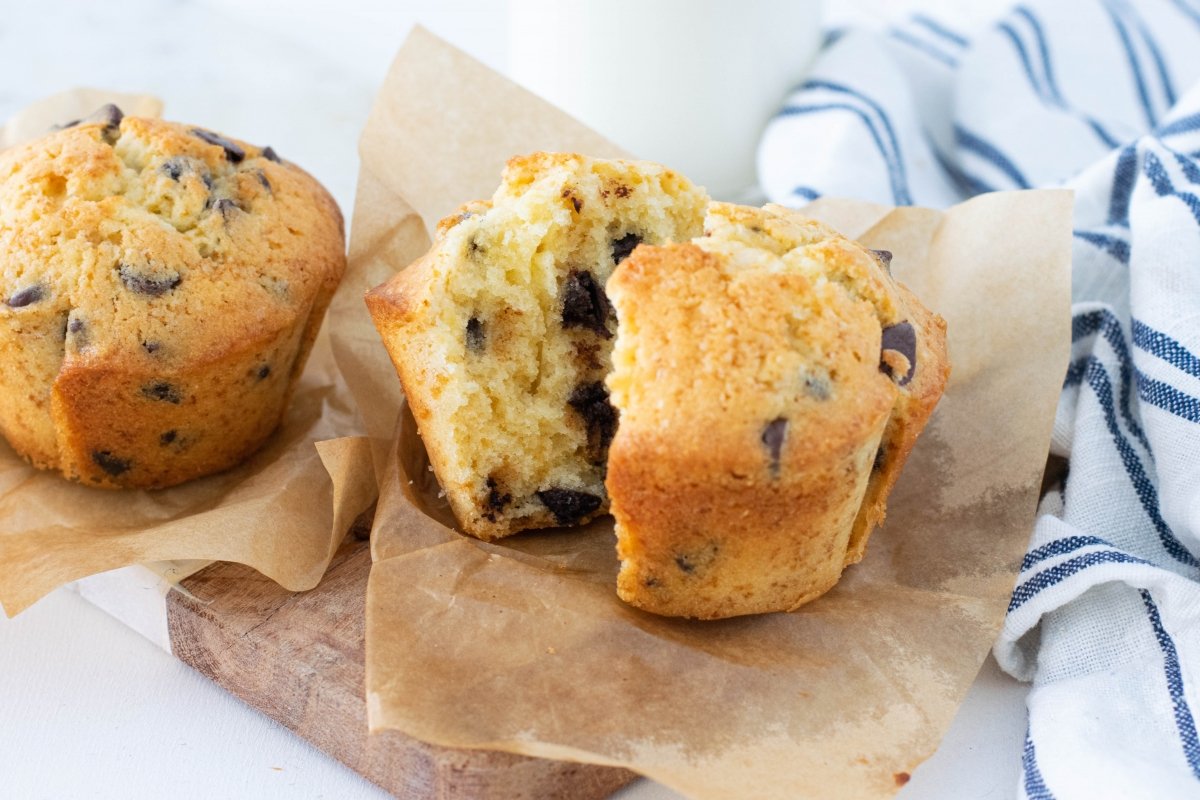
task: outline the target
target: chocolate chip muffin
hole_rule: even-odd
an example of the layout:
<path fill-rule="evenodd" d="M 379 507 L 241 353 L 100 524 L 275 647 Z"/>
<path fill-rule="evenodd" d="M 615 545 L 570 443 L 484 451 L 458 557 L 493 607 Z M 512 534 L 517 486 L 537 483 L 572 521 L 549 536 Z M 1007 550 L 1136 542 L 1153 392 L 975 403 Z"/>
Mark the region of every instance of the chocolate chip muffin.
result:
<path fill-rule="evenodd" d="M 90 486 L 109 488 L 160 488 L 228 468 L 251 455 L 278 425 L 345 264 L 341 215 L 331 197 L 314 179 L 273 152 L 198 127 L 123 115 L 111 105 L 92 117 L 0 154 L 0 432 L 29 462 Z"/>
<path fill-rule="evenodd" d="M 640 248 L 615 272 L 606 289 L 620 321 L 607 385 L 621 422 L 610 450 L 607 479 L 621 562 L 617 593 L 630 604 L 659 614 L 707 619 L 794 609 L 832 588 L 846 565 L 861 560 L 870 531 L 883 521 L 887 495 L 949 378 L 944 324 L 889 274 L 890 253 L 867 250 L 829 228 L 776 205 L 760 209 L 713 203 L 702 236 L 689 243 Z"/>
<path fill-rule="evenodd" d="M 604 483 L 608 446 L 618 423 L 604 383 L 617 322 L 603 289 L 612 272 L 639 244 L 686 240 L 700 233 L 707 196 L 682 177 L 658 165 L 541 153 L 510 161 L 492 201 L 471 203 L 440 224 L 436 243 L 425 257 L 367 295 L 367 304 L 395 364 L 437 477 L 463 530 L 481 539 L 495 539 L 521 530 L 585 522 L 608 509 Z"/>

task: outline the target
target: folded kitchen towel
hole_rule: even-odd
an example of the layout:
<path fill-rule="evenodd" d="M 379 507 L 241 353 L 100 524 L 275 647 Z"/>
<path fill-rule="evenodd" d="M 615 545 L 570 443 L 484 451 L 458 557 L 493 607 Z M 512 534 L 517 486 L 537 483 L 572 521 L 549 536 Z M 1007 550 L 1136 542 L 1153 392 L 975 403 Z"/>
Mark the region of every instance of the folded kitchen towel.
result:
<path fill-rule="evenodd" d="M 1029 722 L 1017 795 L 1029 798 L 1200 798 L 1200 377 L 1200 3 L 1195 0 L 1042 0 L 1012 7 L 991 25 L 973 30 L 945 14 L 918 14 L 894 28 L 832 30 L 806 82 L 794 91 L 764 133 L 759 152 L 760 183 L 771 200 L 797 207 L 822 194 L 856 196 L 884 203 L 946 206 L 984 191 L 1059 186 L 1075 189 L 1072 354 L 1055 420 L 1051 452 L 1070 461 L 1064 486 L 1045 497 L 994 654 L 1005 671 L 1034 684 L 1028 698 Z"/>

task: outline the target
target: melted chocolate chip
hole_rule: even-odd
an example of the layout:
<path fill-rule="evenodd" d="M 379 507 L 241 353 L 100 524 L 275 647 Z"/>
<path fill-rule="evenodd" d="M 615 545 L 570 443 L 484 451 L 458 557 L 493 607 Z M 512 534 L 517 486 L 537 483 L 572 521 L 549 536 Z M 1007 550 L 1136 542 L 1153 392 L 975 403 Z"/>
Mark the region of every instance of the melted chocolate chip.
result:
<path fill-rule="evenodd" d="M 677 555 L 674 560 L 680 570 L 687 574 L 691 574 L 694 573 L 696 567 L 687 555 Z"/>
<path fill-rule="evenodd" d="M 632 190 L 629 186 L 621 184 L 613 188 L 612 192 L 619 198 L 625 198 L 629 196 Z"/>
<path fill-rule="evenodd" d="M 142 395 L 148 399 L 167 402 L 178 405 L 182 402 L 182 396 L 178 388 L 165 381 L 155 381 L 151 383 L 144 385 L 141 390 Z"/>
<path fill-rule="evenodd" d="M 579 327 L 591 330 L 606 339 L 613 337 L 606 325 L 609 313 L 609 305 L 606 297 L 590 272 L 574 270 L 570 273 L 563 286 L 562 324 L 564 328 L 574 328 Z"/>
<path fill-rule="evenodd" d="M 466 324 L 465 335 L 465 340 L 468 351 L 478 353 L 484 350 L 486 342 L 486 333 L 484 323 L 476 317 L 471 317 Z"/>
<path fill-rule="evenodd" d="M 218 134 L 202 129 L 191 129 L 190 133 L 200 139 L 206 142 L 223 148 L 226 158 L 233 163 L 240 163 L 245 157 L 245 151 L 241 146 Z"/>
<path fill-rule="evenodd" d="M 93 451 L 91 454 L 92 461 L 102 470 L 111 476 L 116 477 L 121 475 L 128 471 L 131 467 L 131 460 L 127 459 L 119 458 L 109 451 Z"/>
<path fill-rule="evenodd" d="M 891 263 L 893 255 L 891 251 L 885 250 L 876 250 L 872 249 L 870 251 L 876 258 L 884 269 L 891 275 Z"/>
<path fill-rule="evenodd" d="M 271 373 L 271 367 L 268 365 L 262 365 L 257 372 L 257 377 L 259 381 L 265 380 Z"/>
<path fill-rule="evenodd" d="M 916 367 L 916 337 L 915 330 L 909 322 L 905 321 L 900 323 L 883 328 L 881 340 L 881 353 L 880 370 L 892 378 L 901 386 L 907 385 L 912 378 Z M 906 373 L 898 378 L 893 372 L 893 367 L 884 357 L 885 351 L 892 351 L 902 356 L 906 359 L 908 366 Z"/>
<path fill-rule="evenodd" d="M 602 502 L 600 497 L 591 493 L 559 488 L 551 488 L 535 492 L 538 499 L 550 510 L 558 524 L 563 525 L 573 524 L 598 509 Z"/>
<path fill-rule="evenodd" d="M 629 233 L 612 241 L 611 250 L 614 264 L 619 264 L 632 253 L 633 250 L 642 242 L 642 238 L 638 235 L 634 233 Z"/>
<path fill-rule="evenodd" d="M 258 180 L 267 192 L 273 192 L 271 184 L 264 171 L 260 169 L 256 171 Z"/>
<path fill-rule="evenodd" d="M 275 163 L 282 163 L 280 158 L 274 150 L 273 147 L 268 145 L 261 152 L 261 156 Z"/>
<path fill-rule="evenodd" d="M 38 302 L 44 299 L 46 292 L 44 286 L 36 284 L 19 291 L 12 295 L 7 301 L 7 305 L 14 308 L 21 308 Z"/>
<path fill-rule="evenodd" d="M 74 318 L 68 323 L 67 330 L 69 333 L 76 334 L 80 334 L 85 330 L 86 326 L 83 320 L 79 318 Z"/>
<path fill-rule="evenodd" d="M 154 341 L 143 341 L 142 344 L 143 349 L 149 354 L 154 355 L 160 350 L 162 346 L 160 342 Z"/>
<path fill-rule="evenodd" d="M 781 417 L 772 421 L 765 426 L 761 435 L 761 441 L 767 449 L 770 459 L 770 470 L 772 474 L 778 476 L 780 469 L 780 461 L 781 453 L 787 434 L 788 422 L 786 418 Z"/>
<path fill-rule="evenodd" d="M 160 435 L 160 445 L 165 446 L 169 445 L 175 441 L 177 437 L 177 431 L 173 429 L 167 431 Z"/>
<path fill-rule="evenodd" d="M 494 522 L 497 514 L 501 513 L 512 501 L 512 495 L 502 491 L 498 483 L 493 477 L 489 477 L 486 482 L 486 486 L 489 490 L 485 502 L 487 509 L 482 515 L 488 520 Z"/>
<path fill-rule="evenodd" d="M 578 385 L 569 396 L 568 403 L 585 421 L 587 433 L 587 449 L 589 461 L 598 464 L 604 464 L 608 448 L 616 431 L 618 419 L 616 411 L 611 404 L 608 392 L 602 381 Z"/>
<path fill-rule="evenodd" d="M 152 297 L 158 297 L 178 287 L 183 279 L 177 274 L 171 274 L 160 277 L 150 276 L 140 272 L 131 266 L 122 264 L 119 268 L 119 277 L 125 288 L 136 293 Z"/>
<path fill-rule="evenodd" d="M 86 323 L 82 318 L 76 317 L 69 316 L 64 334 L 64 338 L 70 336 L 76 348 L 82 348 L 87 345 L 89 337 Z"/>
<path fill-rule="evenodd" d="M 582 210 L 583 203 L 568 187 L 562 190 L 561 196 L 566 199 L 570 200 L 576 213 L 578 213 Z"/>

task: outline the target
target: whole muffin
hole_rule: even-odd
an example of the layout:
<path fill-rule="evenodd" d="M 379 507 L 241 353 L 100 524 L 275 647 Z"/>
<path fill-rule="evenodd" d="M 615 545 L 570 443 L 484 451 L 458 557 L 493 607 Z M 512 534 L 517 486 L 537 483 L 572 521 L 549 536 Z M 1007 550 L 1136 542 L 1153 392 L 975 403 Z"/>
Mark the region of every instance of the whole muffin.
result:
<path fill-rule="evenodd" d="M 689 243 L 639 248 L 616 271 L 606 288 L 620 322 L 607 384 L 621 421 L 609 453 L 607 484 L 618 540 L 618 595 L 629 603 L 659 614 L 709 619 L 797 608 L 833 587 L 847 564 L 861 560 L 870 531 L 883 521 L 887 495 L 949 378 L 944 323 L 889 275 L 890 254 L 868 250 L 822 225 L 776 205 L 761 209 L 713 203 L 702 236 Z"/>
<path fill-rule="evenodd" d="M 153 119 L 126 117 L 109 105 L 93 117 L 2 153 L 0 162 L 0 433 L 32 464 L 94 487 L 161 488 L 231 467 L 254 453 L 278 425 L 345 265 L 342 219 L 334 201 L 312 177 L 273 152 L 196 127 Z"/>
<path fill-rule="evenodd" d="M 579 155 L 539 153 L 509 161 L 493 200 L 468 204 L 439 225 L 437 241 L 426 256 L 368 294 L 366 301 L 400 377 L 438 479 L 463 530 L 487 540 L 524 530 L 585 522 L 608 509 L 604 483 L 607 448 L 618 422 L 604 385 L 617 322 L 603 290 L 614 268 L 639 244 L 688 239 L 700 233 L 708 196 L 681 176 L 657 164 L 588 158 Z"/>

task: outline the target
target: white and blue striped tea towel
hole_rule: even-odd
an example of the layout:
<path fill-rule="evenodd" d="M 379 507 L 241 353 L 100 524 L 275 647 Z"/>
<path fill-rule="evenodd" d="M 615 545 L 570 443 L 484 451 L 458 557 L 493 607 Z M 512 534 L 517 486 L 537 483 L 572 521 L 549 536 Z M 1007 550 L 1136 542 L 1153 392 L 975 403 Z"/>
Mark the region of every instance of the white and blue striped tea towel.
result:
<path fill-rule="evenodd" d="M 1007 672 L 1033 683 L 1022 765 L 1020 797 L 1063 800 L 1200 798 L 1200 312 L 1200 3 L 1195 0 L 1034 0 L 1014 7 L 986 30 L 967 31 L 950 19 L 919 15 L 890 30 L 831 31 L 807 82 L 794 91 L 764 134 L 759 153 L 760 184 L 772 201 L 798 206 L 822 194 L 855 196 L 883 203 L 945 206 L 993 189 L 1068 186 L 1076 191 L 1073 263 L 1073 350 L 1054 426 L 1052 452 L 1070 460 L 1067 483 L 1044 501 L 994 655 Z"/>

